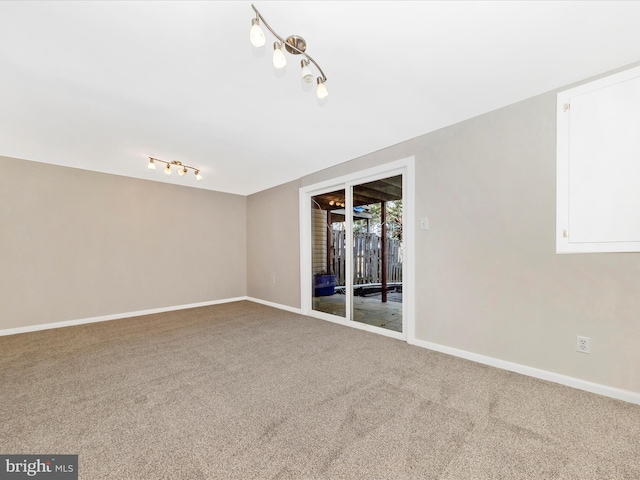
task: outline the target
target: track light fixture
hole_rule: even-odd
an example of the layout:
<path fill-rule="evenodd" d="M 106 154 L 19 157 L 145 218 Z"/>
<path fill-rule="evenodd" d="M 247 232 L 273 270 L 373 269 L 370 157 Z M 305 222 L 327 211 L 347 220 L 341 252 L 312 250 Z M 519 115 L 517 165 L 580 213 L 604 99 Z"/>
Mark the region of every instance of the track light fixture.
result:
<path fill-rule="evenodd" d="M 274 45 L 273 59 L 273 63 L 274 67 L 280 69 L 286 67 L 286 57 L 282 51 L 282 46 L 279 42 L 275 42 Z"/>
<path fill-rule="evenodd" d="M 178 167 L 178 175 L 182 176 L 188 173 L 188 169 L 193 170 L 198 181 L 202 179 L 202 177 L 199 172 L 201 171 L 196 168 L 191 166 L 185 165 L 178 161 L 167 161 L 161 160 L 153 157 L 149 157 L 148 169 L 155 169 L 155 162 L 160 162 L 166 164 L 164 171 L 169 176 L 172 172 L 171 166 L 175 166 Z"/>
<path fill-rule="evenodd" d="M 265 43 L 265 37 L 264 33 L 260 27 L 259 24 L 258 18 L 252 20 L 252 26 L 250 32 L 250 39 L 252 44 L 256 47 L 262 47 Z"/>
<path fill-rule="evenodd" d="M 313 81 L 313 74 L 309 66 L 309 62 L 305 59 L 301 60 L 301 78 L 304 83 L 312 83 Z"/>
<path fill-rule="evenodd" d="M 274 67 L 280 69 L 286 67 L 286 57 L 282 49 L 282 45 L 286 51 L 294 55 L 302 55 L 306 58 L 301 61 L 301 78 L 304 83 L 312 83 L 314 76 L 308 64 L 313 63 L 320 73 L 321 76 L 317 77 L 317 83 L 316 94 L 319 100 L 325 99 L 328 95 L 328 91 L 325 84 L 327 77 L 314 59 L 306 53 L 306 42 L 303 38 L 296 35 L 292 35 L 284 39 L 273 30 L 267 23 L 253 4 L 252 7 L 256 14 L 256 18 L 252 19 L 252 24 L 250 32 L 250 40 L 253 46 L 258 47 L 264 46 L 265 42 L 265 36 L 260 26 L 260 22 L 276 37 L 278 41 L 274 43 L 273 62 Z"/>
<path fill-rule="evenodd" d="M 317 78 L 317 86 L 316 90 L 317 98 L 319 99 L 323 99 L 327 97 L 328 95 L 328 91 L 321 78 Z"/>

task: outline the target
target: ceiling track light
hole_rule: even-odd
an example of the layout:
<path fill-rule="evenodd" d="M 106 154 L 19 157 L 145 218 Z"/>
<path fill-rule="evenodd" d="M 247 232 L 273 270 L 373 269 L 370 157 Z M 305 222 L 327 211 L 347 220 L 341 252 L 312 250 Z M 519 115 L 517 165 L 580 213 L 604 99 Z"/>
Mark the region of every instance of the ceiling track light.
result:
<path fill-rule="evenodd" d="M 301 78 L 304 83 L 312 83 L 313 81 L 313 74 L 309 66 L 309 62 L 305 59 L 301 60 Z"/>
<path fill-rule="evenodd" d="M 252 26 L 250 32 L 250 39 L 252 44 L 256 47 L 262 47 L 265 42 L 265 37 L 264 33 L 260 27 L 258 18 L 252 20 Z"/>
<path fill-rule="evenodd" d="M 328 96 L 328 91 L 321 78 L 317 77 L 317 85 L 316 92 L 317 98 L 322 100 Z"/>
<path fill-rule="evenodd" d="M 178 174 L 183 177 L 188 171 L 190 169 L 194 171 L 195 176 L 198 181 L 202 179 L 202 177 L 200 174 L 200 169 L 190 166 L 184 164 L 178 161 L 167 161 L 161 160 L 153 157 L 149 157 L 148 169 L 155 169 L 155 162 L 160 162 L 166 164 L 164 171 L 169 176 L 172 172 L 171 167 L 174 166 L 178 167 Z"/>
<path fill-rule="evenodd" d="M 263 47 L 266 41 L 264 33 L 260 26 L 261 22 L 279 41 L 274 43 L 273 63 L 274 67 L 280 69 L 286 67 L 286 57 L 283 52 L 282 47 L 289 53 L 295 55 L 302 55 L 306 58 L 301 61 L 301 78 L 304 83 L 312 83 L 314 76 L 309 66 L 312 62 L 320 73 L 321 76 L 317 77 L 317 83 L 316 94 L 318 99 L 325 99 L 328 95 L 328 91 L 325 84 L 327 78 L 323 71 L 316 61 L 306 53 L 306 42 L 302 37 L 295 35 L 291 35 L 285 39 L 276 33 L 268 24 L 253 4 L 252 7 L 256 14 L 256 18 L 252 19 L 252 24 L 250 32 L 250 40 L 253 46 L 258 47 Z"/>
<path fill-rule="evenodd" d="M 284 68 L 286 65 L 286 57 L 282 50 L 282 45 L 278 42 L 274 42 L 273 63 L 274 67 L 280 69 Z"/>

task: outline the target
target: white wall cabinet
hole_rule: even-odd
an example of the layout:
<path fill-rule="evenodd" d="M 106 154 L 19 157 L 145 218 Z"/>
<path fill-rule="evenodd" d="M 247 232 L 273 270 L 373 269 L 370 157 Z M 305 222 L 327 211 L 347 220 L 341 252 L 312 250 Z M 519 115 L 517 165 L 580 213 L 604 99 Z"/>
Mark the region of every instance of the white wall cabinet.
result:
<path fill-rule="evenodd" d="M 640 66 L 560 93 L 557 97 L 557 202 L 556 253 L 617 252 L 640 252 Z"/>

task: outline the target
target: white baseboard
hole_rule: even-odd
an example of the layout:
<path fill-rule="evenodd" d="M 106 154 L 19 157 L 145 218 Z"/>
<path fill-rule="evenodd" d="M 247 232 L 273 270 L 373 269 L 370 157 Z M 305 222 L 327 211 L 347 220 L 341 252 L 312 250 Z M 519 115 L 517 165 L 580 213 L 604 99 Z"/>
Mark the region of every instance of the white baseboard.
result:
<path fill-rule="evenodd" d="M 302 310 L 299 308 L 292 307 L 256 298 L 250 297 L 245 297 L 242 299 L 257 303 L 276 308 L 298 314 L 302 314 Z"/>
<path fill-rule="evenodd" d="M 585 391 L 640 405 L 640 393 L 630 391 L 595 383 L 556 373 L 479 354 L 413 338 L 409 336 L 406 343 L 447 354 L 490 366 L 563 385 Z M 287 306 L 246 296 L 246 300 L 296 313 L 303 314 L 301 309 Z M 345 322 L 333 320 L 329 314 L 326 319 L 321 316 L 315 317 L 345 326 Z"/>
<path fill-rule="evenodd" d="M 0 336 L 10 335 L 37 331 L 78 325 L 126 318 L 146 315 L 180 310 L 233 302 L 249 299 L 246 297 L 236 297 L 224 299 L 183 305 L 166 307 L 146 310 L 99 316 L 73 320 L 42 324 L 0 330 Z"/>
<path fill-rule="evenodd" d="M 408 343 L 413 345 L 447 354 L 505 370 L 556 383 L 574 388 L 640 405 L 640 393 L 607 386 L 544 370 L 466 351 L 409 337 Z M 10 335 L 91 323 L 114 320 L 133 317 L 220 304 L 241 301 L 249 301 L 302 315 L 302 309 L 245 296 L 218 300 L 138 311 L 43 324 L 0 330 L 0 336 Z"/>
<path fill-rule="evenodd" d="M 529 376 L 597 394 L 640 405 L 640 393 L 607 386 L 552 372 L 494 358 L 421 340 L 414 339 L 411 344 L 425 348 L 483 364 Z"/>

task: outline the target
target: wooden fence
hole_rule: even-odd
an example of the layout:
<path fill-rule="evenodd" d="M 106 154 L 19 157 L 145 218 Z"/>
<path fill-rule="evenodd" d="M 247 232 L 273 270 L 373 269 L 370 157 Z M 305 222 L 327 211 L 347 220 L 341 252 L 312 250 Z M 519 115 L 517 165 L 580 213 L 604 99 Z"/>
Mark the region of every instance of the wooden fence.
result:
<path fill-rule="evenodd" d="M 378 284 L 382 282 L 381 272 L 382 268 L 381 255 L 381 237 L 374 233 L 359 232 L 354 234 L 354 285 L 373 284 Z M 345 231 L 333 230 L 332 235 L 332 268 L 336 278 L 336 285 L 345 286 Z M 402 249 L 400 241 L 393 239 L 387 239 L 387 283 L 402 283 Z"/>

